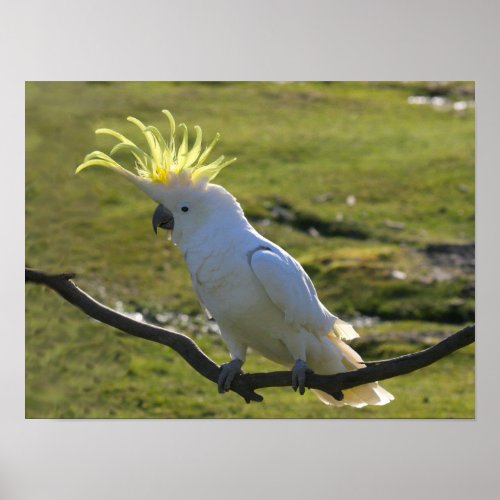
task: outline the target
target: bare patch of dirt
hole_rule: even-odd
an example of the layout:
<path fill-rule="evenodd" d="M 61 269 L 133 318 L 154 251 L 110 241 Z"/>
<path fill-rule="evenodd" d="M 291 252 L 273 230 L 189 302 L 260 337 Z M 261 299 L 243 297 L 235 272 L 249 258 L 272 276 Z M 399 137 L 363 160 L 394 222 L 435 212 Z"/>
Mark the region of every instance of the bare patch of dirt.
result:
<path fill-rule="evenodd" d="M 475 243 L 469 243 L 467 244 L 431 244 L 426 247 L 425 252 L 427 257 L 433 265 L 441 267 L 458 268 L 467 273 L 474 273 L 475 267 Z"/>

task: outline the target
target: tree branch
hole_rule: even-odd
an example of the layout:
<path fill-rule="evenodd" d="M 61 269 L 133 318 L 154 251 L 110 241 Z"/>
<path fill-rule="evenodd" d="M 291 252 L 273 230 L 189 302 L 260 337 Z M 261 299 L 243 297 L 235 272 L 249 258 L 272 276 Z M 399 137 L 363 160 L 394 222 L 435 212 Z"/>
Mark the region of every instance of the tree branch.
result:
<path fill-rule="evenodd" d="M 79 288 L 73 283 L 74 274 L 68 273 L 51 275 L 38 270 L 25 268 L 25 281 L 45 285 L 54 290 L 66 300 L 80 309 L 89 316 L 131 335 L 162 344 L 171 348 L 179 354 L 199 373 L 212 382 L 217 383 L 220 367 L 204 354 L 190 338 L 182 334 L 149 324 L 136 321 L 105 306 L 94 299 Z M 307 374 L 307 384 L 309 388 L 319 389 L 332 395 L 339 400 L 343 399 L 342 391 L 359 385 L 382 380 L 409 373 L 429 365 L 459 349 L 475 342 L 475 325 L 470 325 L 433 346 L 422 351 L 387 360 L 368 363 L 366 367 L 353 371 L 331 375 Z M 291 385 L 291 371 L 278 371 L 269 373 L 242 374 L 233 381 L 231 389 L 248 401 L 262 401 L 263 397 L 254 390 L 269 387 L 287 387 Z"/>

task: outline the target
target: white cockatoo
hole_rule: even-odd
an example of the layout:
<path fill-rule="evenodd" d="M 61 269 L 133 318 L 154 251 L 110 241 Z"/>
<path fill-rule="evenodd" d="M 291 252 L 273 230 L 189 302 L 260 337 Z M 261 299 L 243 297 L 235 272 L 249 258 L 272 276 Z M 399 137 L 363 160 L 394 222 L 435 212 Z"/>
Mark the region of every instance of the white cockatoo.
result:
<path fill-rule="evenodd" d="M 153 215 L 153 226 L 156 233 L 158 227 L 171 231 L 171 239 L 181 250 L 191 275 L 193 287 L 204 309 L 217 322 L 232 359 L 221 367 L 218 383 L 219 392 L 228 391 L 236 374 L 240 374 L 249 346 L 267 358 L 292 369 L 291 386 L 304 394 L 307 373 L 334 374 L 365 366 L 360 356 L 344 342 L 359 337 L 353 327 L 328 311 L 319 299 L 312 281 L 298 262 L 284 250 L 258 233 L 248 222 L 238 201 L 224 188 L 211 182 L 220 171 L 236 159 L 225 160 L 223 156 L 208 164 L 207 158 L 218 140 L 219 135 L 201 152 L 202 134 L 200 127 L 196 126 L 196 140 L 189 148 L 187 127 L 182 123 L 183 137 L 178 149 L 175 143 L 175 122 L 170 112 L 163 110 L 170 124 L 170 138 L 166 141 L 156 127 L 146 126 L 134 117 L 128 117 L 144 134 L 150 149 L 148 154 L 120 133 L 109 129 L 99 129 L 95 133 L 111 135 L 120 141 L 110 152 L 127 151 L 135 157 L 137 175 L 124 168 L 109 156 L 99 151 L 90 153 L 77 169 L 77 173 L 89 166 L 104 166 L 122 175 L 159 204 Z M 344 391 L 344 400 L 339 401 L 323 391 L 313 390 L 322 402 L 334 406 L 350 405 L 356 407 L 388 404 L 394 397 L 377 383 L 370 383 Z"/>

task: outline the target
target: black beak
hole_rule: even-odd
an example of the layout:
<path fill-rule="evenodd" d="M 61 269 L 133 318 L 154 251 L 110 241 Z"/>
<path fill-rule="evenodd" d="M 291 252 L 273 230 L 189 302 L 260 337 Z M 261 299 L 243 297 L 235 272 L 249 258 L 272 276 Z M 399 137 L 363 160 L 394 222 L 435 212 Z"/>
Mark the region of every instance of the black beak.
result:
<path fill-rule="evenodd" d="M 157 235 L 157 228 L 159 227 L 163 229 L 169 230 L 173 230 L 174 226 L 174 218 L 171 212 L 161 204 L 156 208 L 152 218 L 152 223 L 154 231 Z"/>

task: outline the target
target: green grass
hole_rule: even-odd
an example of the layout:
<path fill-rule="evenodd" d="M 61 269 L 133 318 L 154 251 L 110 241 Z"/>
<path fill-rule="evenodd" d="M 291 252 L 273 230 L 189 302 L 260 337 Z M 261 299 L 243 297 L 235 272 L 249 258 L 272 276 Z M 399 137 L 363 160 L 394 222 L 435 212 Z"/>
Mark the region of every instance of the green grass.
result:
<path fill-rule="evenodd" d="M 194 315 L 201 312 L 179 251 L 162 237 L 154 237 L 150 223 L 154 203 L 116 175 L 95 168 L 74 177 L 74 169 L 88 152 L 97 149 L 108 151 L 114 141 L 92 133 L 103 125 L 137 138 L 135 127 L 124 120 L 129 114 L 167 130 L 167 123 L 159 110 L 169 108 L 179 122 L 202 126 L 207 141 L 219 130 L 223 138 L 216 151 L 239 159 L 216 179 L 237 197 L 257 229 L 297 257 L 312 277 L 325 304 L 339 315 L 350 317 L 360 314 L 382 318 L 374 327 L 359 328 L 361 334 L 401 333 L 379 345 L 369 342 L 358 346 L 368 360 L 419 350 L 421 344 L 406 340 L 405 332 L 452 332 L 474 318 L 473 271 L 449 264 L 443 282 L 432 278 L 436 265 L 424 250 L 430 243 L 468 243 L 474 241 L 474 110 L 458 113 L 450 109 L 408 105 L 408 95 L 442 92 L 455 99 L 472 86 L 464 82 L 437 88 L 425 83 L 333 83 L 278 84 L 270 83 L 121 83 L 28 83 L 26 91 L 26 264 L 48 271 L 75 271 L 83 289 L 113 308 L 121 300 L 127 310 L 174 311 Z M 467 348 L 421 371 L 383 383 L 397 398 L 389 406 L 359 410 L 326 408 L 311 393 L 301 398 L 290 389 L 264 390 L 265 403 L 245 405 L 236 394 L 217 395 L 215 386 L 195 373 L 178 355 L 156 345 L 127 336 L 88 318 L 48 290 L 29 284 L 26 289 L 26 415 L 30 418 L 64 417 L 127 418 L 215 417 L 412 418 L 474 418 L 474 349 Z M 187 328 L 201 347 L 219 363 L 228 360 L 227 352 L 217 334 L 199 335 Z M 279 367 L 251 352 L 245 370 L 272 370 Z M 277 205 L 293 213 L 291 221 L 280 221 L 273 211 Z M 354 207 L 345 204 L 349 194 L 357 197 Z M 404 281 L 393 277 L 395 269 L 406 274 Z M 310 226 L 320 231 L 319 238 L 308 234 Z"/>

